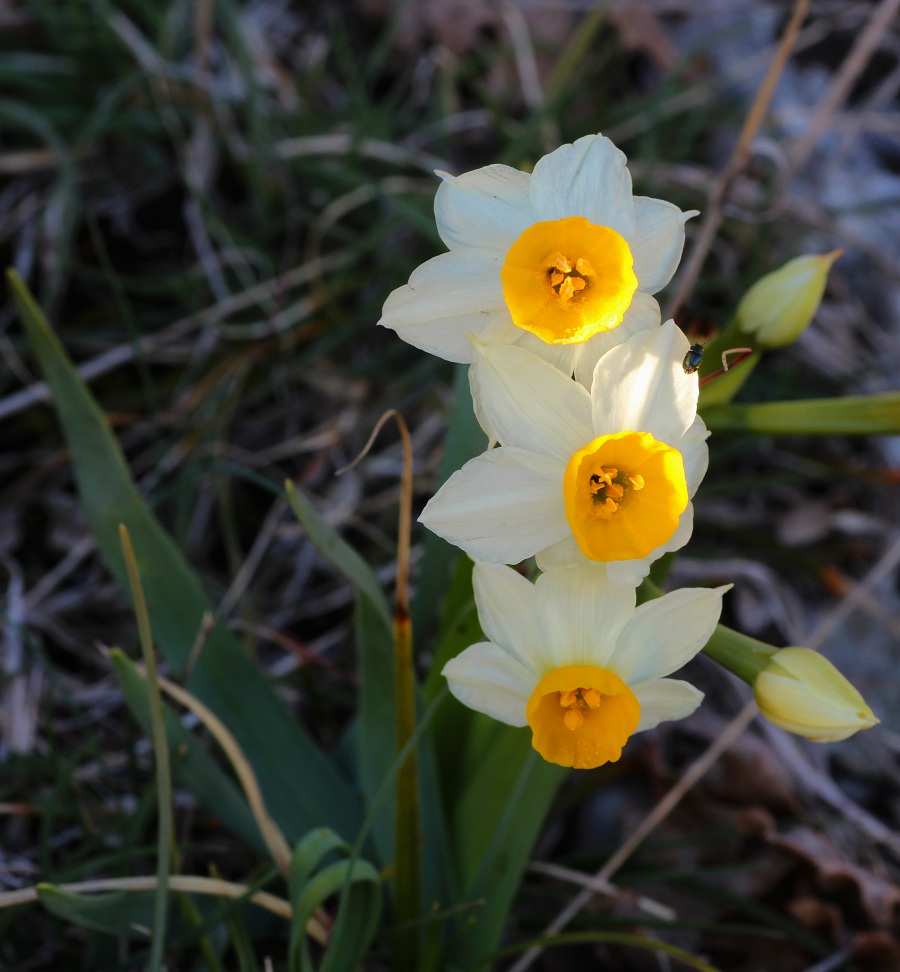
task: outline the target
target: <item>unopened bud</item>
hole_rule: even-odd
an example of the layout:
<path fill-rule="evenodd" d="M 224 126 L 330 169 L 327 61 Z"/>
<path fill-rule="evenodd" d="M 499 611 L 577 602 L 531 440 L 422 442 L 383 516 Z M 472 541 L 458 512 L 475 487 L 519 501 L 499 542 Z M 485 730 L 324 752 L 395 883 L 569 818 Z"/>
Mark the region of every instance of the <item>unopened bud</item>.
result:
<path fill-rule="evenodd" d="M 821 654 L 805 647 L 788 647 L 776 652 L 754 682 L 754 693 L 761 713 L 779 727 L 817 742 L 832 742 L 844 739 L 879 722 L 856 688 Z"/>
<path fill-rule="evenodd" d="M 742 332 L 753 337 L 756 346 L 762 348 L 780 347 L 794 342 L 811 321 L 821 301 L 830 266 L 844 251 L 839 249 L 828 254 L 803 256 L 793 259 L 777 270 L 765 276 L 752 285 L 740 301 L 736 314 L 738 326 Z"/>

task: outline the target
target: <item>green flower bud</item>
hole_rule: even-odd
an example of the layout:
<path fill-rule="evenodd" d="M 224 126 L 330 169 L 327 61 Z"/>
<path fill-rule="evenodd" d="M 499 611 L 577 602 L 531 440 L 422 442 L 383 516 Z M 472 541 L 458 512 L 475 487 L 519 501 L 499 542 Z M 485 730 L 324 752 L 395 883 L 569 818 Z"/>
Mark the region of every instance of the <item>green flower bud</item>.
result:
<path fill-rule="evenodd" d="M 879 722 L 856 688 L 821 654 L 805 647 L 788 647 L 776 652 L 755 680 L 754 693 L 761 713 L 779 727 L 817 742 L 832 742 L 844 739 L 862 729 L 868 728 Z"/>
<path fill-rule="evenodd" d="M 811 321 L 821 301 L 829 269 L 843 251 L 839 249 L 828 254 L 803 256 L 793 259 L 777 270 L 765 276 L 752 285 L 741 300 L 736 312 L 737 325 L 742 332 L 752 337 L 754 345 L 760 348 L 771 348 L 783 346 L 794 342 Z"/>

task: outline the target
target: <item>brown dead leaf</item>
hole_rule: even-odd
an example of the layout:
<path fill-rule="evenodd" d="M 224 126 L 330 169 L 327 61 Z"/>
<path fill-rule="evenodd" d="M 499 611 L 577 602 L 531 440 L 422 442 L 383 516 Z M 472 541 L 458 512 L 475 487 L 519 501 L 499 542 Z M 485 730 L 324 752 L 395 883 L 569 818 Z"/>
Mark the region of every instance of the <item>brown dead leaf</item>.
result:
<path fill-rule="evenodd" d="M 842 913 L 838 907 L 819 898 L 807 897 L 801 897 L 789 902 L 787 908 L 791 915 L 800 923 L 826 941 L 833 945 L 837 945 L 843 932 L 844 922 Z"/>
<path fill-rule="evenodd" d="M 895 935 L 887 931 L 879 930 L 857 933 L 853 939 L 852 958 L 858 962 L 866 972 L 896 972 L 900 967 L 900 943 Z"/>
<path fill-rule="evenodd" d="M 709 772 L 706 781 L 706 788 L 713 795 L 728 802 L 764 808 L 780 815 L 796 815 L 799 808 L 791 778 L 787 775 L 774 752 L 761 738 L 744 732 Z"/>
<path fill-rule="evenodd" d="M 843 851 L 824 834 L 807 829 L 797 829 L 787 834 L 771 833 L 767 839 L 772 845 L 783 848 L 805 860 L 813 867 L 822 890 L 827 893 L 841 893 L 851 889 L 858 897 L 860 904 L 873 924 L 886 928 L 900 926 L 900 887 L 886 879 L 847 860 Z"/>

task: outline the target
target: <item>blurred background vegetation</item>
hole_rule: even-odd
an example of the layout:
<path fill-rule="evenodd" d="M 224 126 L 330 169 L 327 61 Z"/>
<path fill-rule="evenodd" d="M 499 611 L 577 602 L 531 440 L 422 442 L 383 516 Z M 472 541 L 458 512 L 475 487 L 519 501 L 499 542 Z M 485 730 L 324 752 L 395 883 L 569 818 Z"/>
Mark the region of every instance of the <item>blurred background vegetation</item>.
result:
<path fill-rule="evenodd" d="M 791 5 L 760 0 L 646 0 L 642 3 L 340 0 L 0 0 L 0 258 L 26 279 L 110 419 L 142 492 L 203 579 L 213 601 L 316 739 L 337 746 L 355 697 L 348 586 L 315 552 L 283 500 L 283 480 L 293 478 L 390 585 L 394 570 L 400 446 L 386 430 L 369 459 L 337 479 L 387 407 L 400 409 L 413 430 L 418 507 L 433 493 L 452 396 L 453 369 L 374 326 L 386 295 L 441 246 L 431 217 L 436 167 L 456 173 L 495 161 L 526 168 L 560 143 L 600 130 L 627 152 L 637 191 L 704 211 L 789 15 Z M 651 920 L 632 889 L 596 901 L 580 920 L 585 927 L 652 927 L 731 972 L 899 968 L 897 846 L 884 835 L 898 825 L 898 619 L 897 439 L 722 437 L 711 439 L 711 470 L 699 494 L 695 538 L 670 575 L 678 585 L 735 581 L 728 623 L 777 645 L 809 643 L 813 635 L 863 692 L 885 724 L 861 739 L 814 751 L 764 729 L 744 736 L 616 878 L 662 903 Z M 4 581 L 0 683 L 0 889 L 153 871 L 155 807 L 149 744 L 126 711 L 102 646 L 135 647 L 132 610 L 98 558 L 80 511 L 56 418 L 8 295 L 0 295 L 0 552 Z M 819 0 L 813 4 L 747 166 L 731 184 L 715 244 L 677 319 L 700 340 L 725 324 L 747 286 L 794 255 L 844 247 L 816 322 L 792 348 L 766 358 L 741 394 L 747 402 L 874 392 L 896 387 L 900 360 L 896 315 L 900 302 L 900 31 L 889 0 Z M 556 806 L 523 889 L 512 938 L 537 933 L 574 892 L 570 870 L 597 868 L 740 705 L 746 694 L 707 660 L 691 673 L 711 696 L 698 718 L 635 742 L 621 764 L 575 778 Z M 37 906 L 0 910 L 0 969 L 137 969 L 145 944 L 71 927 Z M 179 791 L 175 814 L 183 860 L 245 881 L 261 875 L 259 860 Z M 545 954 L 535 967 L 562 970 L 581 958 L 624 970 L 666 968 L 635 949 L 587 945 Z M 284 954 L 277 927 L 246 913 L 244 930 L 258 961 Z M 170 968 L 198 968 L 196 935 L 173 943 Z M 414 531 L 414 565 L 424 538 Z"/>

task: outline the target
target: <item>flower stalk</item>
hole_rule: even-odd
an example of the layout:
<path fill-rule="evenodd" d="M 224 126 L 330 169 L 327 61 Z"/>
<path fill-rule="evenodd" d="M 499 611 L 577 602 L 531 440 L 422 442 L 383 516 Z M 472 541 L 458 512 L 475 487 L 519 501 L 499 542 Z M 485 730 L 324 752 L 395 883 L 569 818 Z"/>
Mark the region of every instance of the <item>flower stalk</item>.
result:
<path fill-rule="evenodd" d="M 420 816 L 416 749 L 412 747 L 400 768 L 397 777 L 395 836 L 396 874 L 396 919 L 397 929 L 395 943 L 396 969 L 412 972 L 416 969 L 419 930 L 416 922 L 419 916 L 421 889 L 420 838 Z M 409 602 L 409 565 L 412 510 L 412 445 L 408 428 L 400 413 L 392 412 L 400 431 L 403 447 L 403 471 L 401 480 L 395 600 L 393 622 L 396 712 L 396 744 L 399 757 L 415 732 L 416 726 L 416 698 L 412 632 Z"/>

